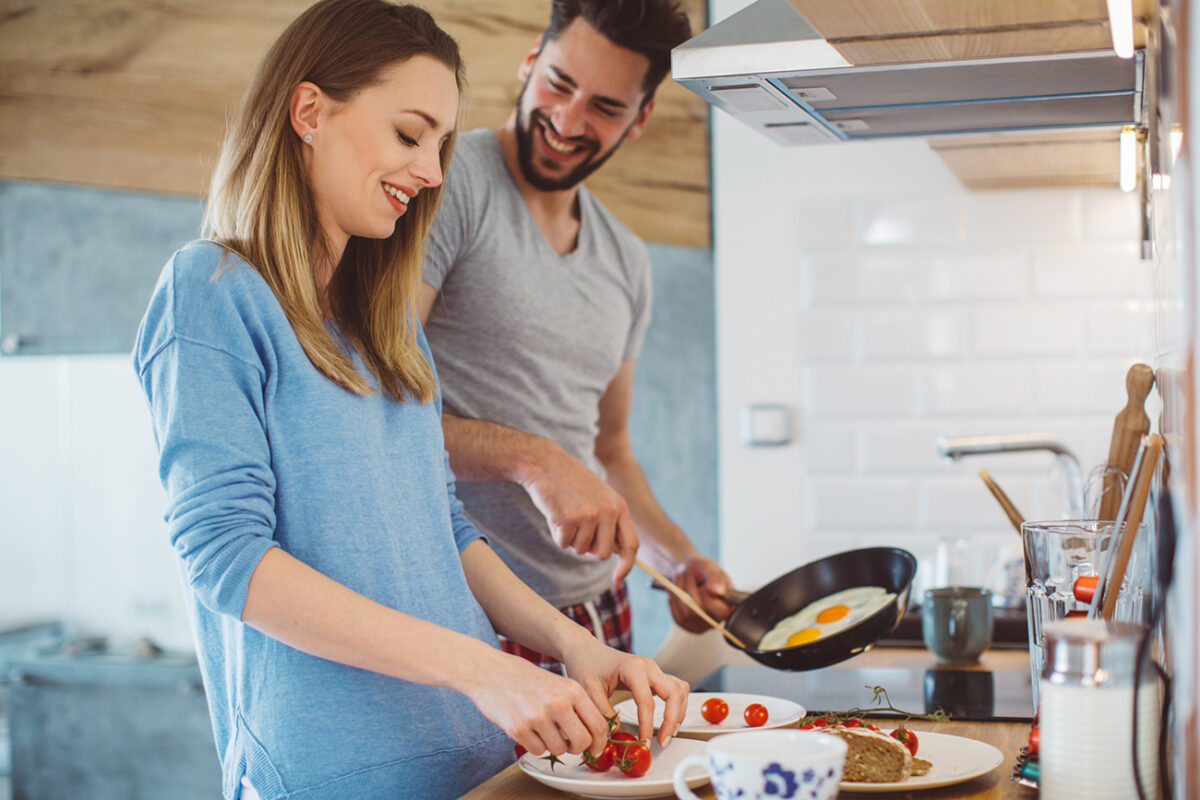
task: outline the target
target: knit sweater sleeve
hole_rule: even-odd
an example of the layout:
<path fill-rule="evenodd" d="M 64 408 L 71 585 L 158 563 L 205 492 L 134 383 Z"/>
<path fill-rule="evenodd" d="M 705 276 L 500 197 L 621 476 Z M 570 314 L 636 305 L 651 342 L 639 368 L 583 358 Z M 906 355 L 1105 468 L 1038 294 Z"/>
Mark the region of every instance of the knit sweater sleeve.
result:
<path fill-rule="evenodd" d="M 210 297 L 176 296 L 181 289 L 170 277 L 170 263 L 144 318 L 134 355 L 135 369 L 148 401 L 160 456 L 159 473 L 167 494 L 166 518 L 170 542 L 184 565 L 184 573 L 199 602 L 213 611 L 239 618 L 245 604 L 250 577 L 265 552 L 275 545 L 275 482 L 265 421 L 264 368 L 238 340 L 236 314 L 230 314 L 227 305 Z M 175 309 L 186 302 L 190 319 L 181 323 Z M 206 325 L 195 317 L 211 316 Z"/>

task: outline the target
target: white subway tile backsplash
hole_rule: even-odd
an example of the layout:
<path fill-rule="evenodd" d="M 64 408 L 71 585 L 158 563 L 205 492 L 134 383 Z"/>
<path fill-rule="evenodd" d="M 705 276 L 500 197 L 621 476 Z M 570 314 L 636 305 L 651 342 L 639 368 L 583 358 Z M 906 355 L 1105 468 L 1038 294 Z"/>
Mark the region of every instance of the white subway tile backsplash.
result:
<path fill-rule="evenodd" d="M 865 474 L 937 472 L 946 469 L 944 459 L 937 454 L 937 442 L 939 437 L 955 434 L 955 426 L 938 423 L 915 423 L 890 420 L 886 422 L 865 422 L 858 425 L 863 469 Z"/>
<path fill-rule="evenodd" d="M 1040 413 L 1073 413 L 1116 414 L 1126 403 L 1125 377 L 1130 361 L 1109 360 L 1081 363 L 1070 361 L 1054 361 L 1038 363 L 1034 368 L 1036 409 Z"/>
<path fill-rule="evenodd" d="M 805 361 L 811 363 L 828 362 L 845 362 L 854 360 L 856 349 L 856 336 L 855 313 L 847 308 L 837 310 L 806 310 L 801 316 L 799 322 L 800 352 Z"/>
<path fill-rule="evenodd" d="M 979 468 L 964 462 L 959 469 L 963 474 L 944 477 L 925 477 L 921 479 L 918 490 L 921 527 L 956 535 L 968 531 L 1014 530 L 1000 506 L 977 473 Z M 1028 479 L 1009 472 L 994 472 L 993 477 L 1018 509 L 1029 507 Z"/>
<path fill-rule="evenodd" d="M 810 421 L 801 433 L 801 442 L 809 469 L 816 469 L 832 473 L 851 472 L 858 467 L 858 459 L 855 433 L 853 424 L 814 419 Z"/>
<path fill-rule="evenodd" d="M 1130 299 L 1122 301 L 1091 303 L 1086 310 L 1086 353 L 1091 356 L 1125 356 L 1141 354 L 1144 363 L 1153 364 L 1156 352 L 1155 341 L 1155 310 L 1153 300 Z"/>
<path fill-rule="evenodd" d="M 1032 356 L 1065 356 L 1081 354 L 1084 346 L 1085 324 L 1083 309 L 1062 304 L 1030 307 L 1006 305 L 1001 307 L 990 307 L 979 310 L 973 315 L 973 355 L 985 358 Z"/>
<path fill-rule="evenodd" d="M 1115 188 L 1095 188 L 1082 191 L 1084 215 L 1084 235 L 1090 241 L 1105 241 L 1122 243 L 1137 242 L 1141 237 L 1141 205 L 1139 195 L 1135 192 L 1123 192 Z"/>
<path fill-rule="evenodd" d="M 910 479 L 853 476 L 855 477 L 815 478 L 809 484 L 809 502 L 812 526 L 819 529 L 848 530 L 855 531 L 874 528 L 911 528 L 916 522 L 916 503 L 915 480 Z"/>
<path fill-rule="evenodd" d="M 916 381 L 912 369 L 901 367 L 864 365 L 860 366 L 817 367 L 805 369 L 805 392 L 809 414 L 815 417 L 844 417 L 877 416 L 904 417 L 911 416 L 916 410 Z"/>
<path fill-rule="evenodd" d="M 962 313 L 950 311 L 898 311 L 872 310 L 860 314 L 859 325 L 861 331 L 862 355 L 865 360 L 919 359 L 924 358 L 941 359 L 961 356 L 966 350 L 966 324 Z"/>
<path fill-rule="evenodd" d="M 1154 291 L 1154 272 L 1151 264 L 1140 259 L 1137 241 L 1124 241 L 1113 244 L 1080 244 L 1070 247 L 1057 246 L 1037 249 L 1033 251 L 1034 291 L 1040 297 L 1062 298 L 1071 301 L 1081 298 L 1144 299 L 1152 298 Z"/>
<path fill-rule="evenodd" d="M 1045 189 L 1037 191 L 998 191 L 970 193 L 970 218 L 968 239 L 976 244 L 1004 243 L 1067 242 L 1077 241 L 1082 237 L 1083 211 L 1082 197 L 1078 191 L 1067 189 Z"/>
<path fill-rule="evenodd" d="M 984 364 L 975 363 L 938 367 L 922 370 L 920 377 L 920 408 L 922 417 L 978 415 L 999 415 L 1028 413 L 1032 408 L 1032 378 L 1029 368 L 1023 365 L 999 363 Z"/>
<path fill-rule="evenodd" d="M 868 196 L 858 198 L 856 208 L 856 237 L 861 246 L 870 247 L 904 245 L 937 245 L 962 241 L 965 228 L 964 203 L 956 195 L 936 194 L 914 196 L 896 194 L 878 197 Z"/>
<path fill-rule="evenodd" d="M 949 254 L 933 254 L 919 261 L 921 266 L 918 274 L 920 296 L 925 300 L 953 302 L 1015 300 L 1027 297 L 1030 289 L 1030 272 L 1029 253 L 1024 249 L 1012 247 L 988 248 L 989 252 L 982 253 L 974 246 L 963 246 L 960 252 Z"/>
<path fill-rule="evenodd" d="M 840 255 L 824 255 L 805 258 L 802 269 L 807 273 L 807 291 L 804 297 L 808 305 L 818 308 L 907 303 L 915 299 L 917 269 L 911 258 L 903 254 L 876 254 L 865 256 L 849 253 Z"/>
<path fill-rule="evenodd" d="M 886 253 L 863 255 L 858 271 L 857 295 L 862 303 L 904 304 L 912 302 L 916 296 L 916 279 L 919 267 L 910 254 Z"/>

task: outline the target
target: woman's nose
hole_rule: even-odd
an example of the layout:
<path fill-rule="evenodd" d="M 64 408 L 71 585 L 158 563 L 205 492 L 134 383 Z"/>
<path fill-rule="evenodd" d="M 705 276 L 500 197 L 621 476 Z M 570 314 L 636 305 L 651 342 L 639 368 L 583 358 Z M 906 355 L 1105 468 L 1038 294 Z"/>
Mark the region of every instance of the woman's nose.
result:
<path fill-rule="evenodd" d="M 432 148 L 422 148 L 422 152 L 410 168 L 411 174 L 425 186 L 431 188 L 442 184 L 443 176 L 440 157 L 440 151 Z"/>

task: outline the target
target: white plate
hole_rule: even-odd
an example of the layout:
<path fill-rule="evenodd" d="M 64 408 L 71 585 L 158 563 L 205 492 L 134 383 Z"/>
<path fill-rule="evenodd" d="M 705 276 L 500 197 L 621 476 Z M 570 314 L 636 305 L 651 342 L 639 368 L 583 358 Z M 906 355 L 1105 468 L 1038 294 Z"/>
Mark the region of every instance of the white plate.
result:
<path fill-rule="evenodd" d="M 733 693 L 691 693 L 688 697 L 687 710 L 682 724 L 676 735 L 688 738 L 706 740 L 720 734 L 754 729 L 746 725 L 743 715 L 745 708 L 752 703 L 758 703 L 766 707 L 768 714 L 767 722 L 758 729 L 768 729 L 792 726 L 806 715 L 805 707 L 791 701 L 768 696 Z M 713 724 L 706 721 L 701 714 L 701 706 L 708 699 L 714 697 L 724 699 L 729 705 L 729 714 L 721 723 Z M 636 732 L 638 725 L 636 704 L 630 699 L 616 704 L 615 708 L 622 723 Z M 654 722 L 656 730 L 663 720 L 665 704 L 660 698 L 655 697 Z"/>
<path fill-rule="evenodd" d="M 605 773 L 598 773 L 585 766 L 578 755 L 563 755 L 562 762 L 552 768 L 548 761 L 528 753 L 521 756 L 517 763 L 521 770 L 536 780 L 553 788 L 590 798 L 653 798 L 674 795 L 673 774 L 676 766 L 687 756 L 704 754 L 705 746 L 702 742 L 674 737 L 664 749 L 654 740 L 650 744 L 653 761 L 647 773 L 638 779 L 626 776 L 614 767 Z M 708 774 L 702 766 L 696 765 L 686 776 L 687 785 L 694 789 L 709 782 Z"/>
<path fill-rule="evenodd" d="M 1000 750 L 989 744 L 969 738 L 932 732 L 913 728 L 918 737 L 918 757 L 931 762 L 932 766 L 927 775 L 914 777 L 902 782 L 874 783 L 842 781 L 840 790 L 867 793 L 907 792 L 958 784 L 989 773 L 1002 763 L 1004 758 Z"/>

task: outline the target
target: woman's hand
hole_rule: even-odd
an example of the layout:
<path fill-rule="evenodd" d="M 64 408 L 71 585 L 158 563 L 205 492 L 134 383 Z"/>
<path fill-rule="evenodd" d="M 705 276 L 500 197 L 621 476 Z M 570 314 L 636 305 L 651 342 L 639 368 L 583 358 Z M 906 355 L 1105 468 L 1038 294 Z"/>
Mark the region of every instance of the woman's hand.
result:
<path fill-rule="evenodd" d="M 609 718 L 616 713 L 608 699 L 615 690 L 622 686 L 632 693 L 638 712 L 638 738 L 649 739 L 653 732 L 654 696 L 662 698 L 665 704 L 664 717 L 659 731 L 658 742 L 664 746 L 678 729 L 685 715 L 689 688 L 687 683 L 663 672 L 653 660 L 616 650 L 587 635 L 566 653 L 564 659 L 569 675 L 581 684 L 593 703 Z"/>
<path fill-rule="evenodd" d="M 601 752 L 607 742 L 608 728 L 604 715 L 580 683 L 540 668 L 522 658 L 497 652 L 497 660 L 482 667 L 483 681 L 479 688 L 466 694 L 482 713 L 505 732 L 512 740 L 534 755 L 549 752 L 557 756 L 567 753 Z"/>

